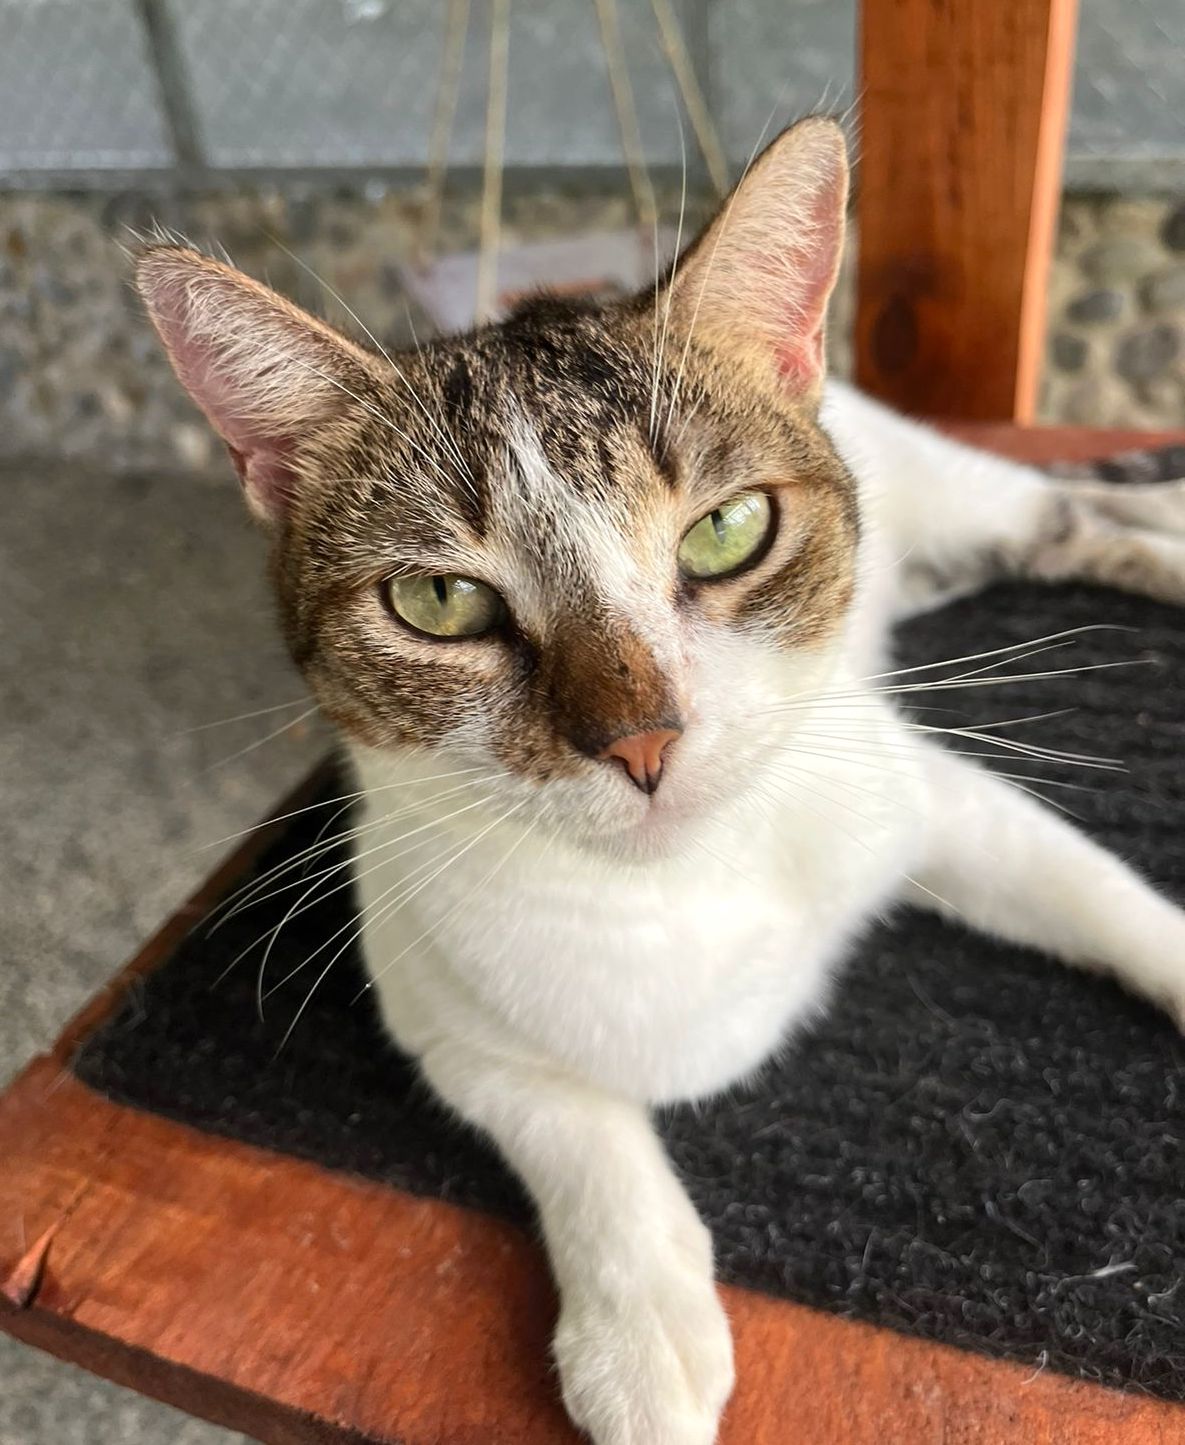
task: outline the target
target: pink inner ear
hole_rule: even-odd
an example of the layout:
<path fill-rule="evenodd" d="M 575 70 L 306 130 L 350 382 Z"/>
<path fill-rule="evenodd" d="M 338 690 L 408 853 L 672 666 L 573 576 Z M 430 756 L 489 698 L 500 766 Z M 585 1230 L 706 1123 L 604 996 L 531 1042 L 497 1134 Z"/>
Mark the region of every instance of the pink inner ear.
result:
<path fill-rule="evenodd" d="M 841 184 L 837 181 L 816 192 L 803 223 L 804 241 L 795 247 L 792 272 L 794 279 L 790 294 L 785 294 L 784 270 L 780 284 L 783 288 L 781 338 L 775 349 L 777 371 L 790 385 L 801 388 L 816 385 L 824 369 L 824 339 L 827 305 L 838 264 L 841 245 L 843 196 Z"/>
<path fill-rule="evenodd" d="M 226 447 L 251 507 L 267 519 L 274 519 L 284 512 L 292 500 L 294 485 L 294 473 L 286 461 L 287 445 L 276 440 L 265 444 L 261 444 L 248 451 L 242 451 L 229 442 L 225 443 Z"/>
<path fill-rule="evenodd" d="M 229 370 L 217 338 L 200 334 L 183 279 L 162 278 L 146 289 L 146 297 L 179 379 L 224 441 L 252 509 L 266 520 L 275 520 L 291 501 L 293 475 L 289 460 L 292 438 L 272 433 L 251 414 L 259 406 L 252 393 L 264 379 L 260 374 L 234 376 Z"/>
<path fill-rule="evenodd" d="M 185 335 L 178 346 L 175 342 L 171 348 L 178 375 L 225 443 L 251 508 L 266 520 L 274 520 L 288 507 L 292 497 L 293 475 L 289 462 L 291 439 L 270 433 L 245 414 L 250 398 L 236 395 L 234 382 L 219 374 L 217 351 L 209 345 Z"/>
<path fill-rule="evenodd" d="M 779 349 L 776 359 L 779 377 L 797 390 L 807 388 L 815 384 L 823 371 L 824 362 L 822 330 L 818 330 L 812 339 L 789 344 Z"/>

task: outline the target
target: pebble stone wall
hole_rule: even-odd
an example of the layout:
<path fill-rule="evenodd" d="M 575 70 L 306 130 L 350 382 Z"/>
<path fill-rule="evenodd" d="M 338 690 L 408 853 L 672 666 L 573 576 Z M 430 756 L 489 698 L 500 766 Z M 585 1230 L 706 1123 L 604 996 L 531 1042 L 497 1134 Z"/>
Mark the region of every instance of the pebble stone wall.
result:
<path fill-rule="evenodd" d="M 1063 206 L 1050 297 L 1050 328 L 1042 405 L 1046 418 L 1094 425 L 1185 426 L 1185 199 L 1070 197 Z"/>
<path fill-rule="evenodd" d="M 241 267 L 333 317 L 334 305 L 278 243 L 290 248 L 346 298 L 386 345 L 408 345 L 416 318 L 410 315 L 395 266 L 416 244 L 422 207 L 416 192 L 377 190 L 360 194 L 222 194 L 184 199 L 17 194 L 0 195 L 0 457 L 69 457 L 107 469 L 222 470 L 217 446 L 172 379 L 128 285 L 124 244 L 156 220 L 203 244 L 220 243 Z M 1100 425 L 1185 426 L 1185 197 L 1070 196 L 1063 206 L 1051 286 L 1048 354 L 1041 401 L 1042 420 Z M 526 239 L 630 222 L 625 199 L 552 190 L 508 199 L 505 236 Z M 841 374 L 850 365 L 851 270 L 848 266 L 834 311 L 832 361 Z M 474 205 L 460 199 L 446 207 L 440 240 L 445 250 L 472 244 Z"/>

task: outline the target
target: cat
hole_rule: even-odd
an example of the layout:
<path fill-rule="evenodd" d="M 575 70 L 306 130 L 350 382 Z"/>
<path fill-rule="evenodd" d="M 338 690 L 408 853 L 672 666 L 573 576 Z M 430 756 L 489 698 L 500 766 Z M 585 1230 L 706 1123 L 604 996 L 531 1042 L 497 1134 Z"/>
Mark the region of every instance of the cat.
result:
<path fill-rule="evenodd" d="M 279 612 L 293 658 L 347 744 L 363 796 L 353 845 L 365 958 L 387 1027 L 444 1101 L 492 1139 L 533 1196 L 561 1302 L 553 1348 L 567 1411 L 598 1445 L 710 1445 L 734 1379 L 729 1327 L 714 1286 L 711 1242 L 656 1139 L 649 1108 L 722 1090 L 755 1070 L 825 999 L 849 942 L 872 916 L 902 901 L 1116 978 L 1185 1023 L 1185 915 L 1042 804 L 909 726 L 892 697 L 888 639 L 893 622 L 1004 577 L 1081 578 L 1185 602 L 1185 482 L 1146 487 L 1064 482 L 943 439 L 824 376 L 824 318 L 843 243 L 848 168 L 841 129 L 817 116 L 784 131 L 750 167 L 716 217 L 654 289 L 611 303 L 532 298 L 502 322 L 392 358 L 363 347 L 247 277 L 180 244 L 147 244 L 137 259 L 137 285 L 178 375 L 228 446 L 251 510 L 269 530 Z"/>

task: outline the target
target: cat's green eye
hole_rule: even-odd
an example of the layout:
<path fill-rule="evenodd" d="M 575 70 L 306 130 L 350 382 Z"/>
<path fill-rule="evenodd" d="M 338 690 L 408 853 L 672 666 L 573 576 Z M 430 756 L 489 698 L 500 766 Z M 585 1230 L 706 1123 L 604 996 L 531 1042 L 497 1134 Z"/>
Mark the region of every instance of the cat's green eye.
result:
<path fill-rule="evenodd" d="M 684 535 L 678 551 L 678 563 L 684 576 L 696 580 L 723 578 L 737 571 L 757 555 L 770 535 L 773 519 L 772 505 L 767 494 L 759 491 L 738 493 L 702 518 Z"/>
<path fill-rule="evenodd" d="M 478 636 L 498 626 L 505 619 L 506 609 L 502 597 L 485 583 L 453 574 L 439 574 L 390 578 L 381 584 L 383 599 L 390 610 L 413 630 L 436 638 L 453 639 Z"/>

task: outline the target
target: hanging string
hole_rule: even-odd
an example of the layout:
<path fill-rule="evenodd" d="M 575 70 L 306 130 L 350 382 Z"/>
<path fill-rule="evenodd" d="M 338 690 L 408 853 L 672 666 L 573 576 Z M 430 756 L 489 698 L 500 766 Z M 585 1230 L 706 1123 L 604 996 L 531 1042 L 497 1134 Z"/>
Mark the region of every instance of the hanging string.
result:
<path fill-rule="evenodd" d="M 491 319 L 496 311 L 498 255 L 500 236 L 504 156 L 508 65 L 510 0 L 491 0 L 491 21 L 485 147 L 476 289 L 476 318 L 479 323 Z"/>
<path fill-rule="evenodd" d="M 451 136 L 456 114 L 469 18 L 470 0 L 448 0 L 445 23 L 440 74 L 429 146 L 425 202 L 417 245 L 419 265 L 425 264 L 436 243 L 440 221 Z"/>
<path fill-rule="evenodd" d="M 492 318 L 496 311 L 498 255 L 500 247 L 508 78 L 510 0 L 490 0 L 490 32 L 483 182 L 480 212 L 475 307 L 478 322 Z M 451 137 L 457 111 L 470 13 L 470 0 L 447 0 L 440 75 L 429 145 L 425 203 L 418 241 L 418 261 L 425 262 L 436 243 L 439 231 Z M 616 0 L 594 0 L 620 139 L 636 213 L 643 228 L 651 232 L 657 224 L 657 204 L 647 167 L 621 32 Z M 660 40 L 713 185 L 721 195 L 730 187 L 727 159 L 670 0 L 651 0 Z"/>
<path fill-rule="evenodd" d="M 657 214 L 653 188 L 646 167 L 629 74 L 621 39 L 616 0 L 595 0 L 601 30 L 603 47 L 623 151 L 637 215 L 644 232 L 649 234 L 656 226 Z"/>
<path fill-rule="evenodd" d="M 661 42 L 678 87 L 711 180 L 718 194 L 723 197 L 729 189 L 729 169 L 724 150 L 686 47 L 685 41 L 669 0 L 650 0 L 659 30 Z"/>

